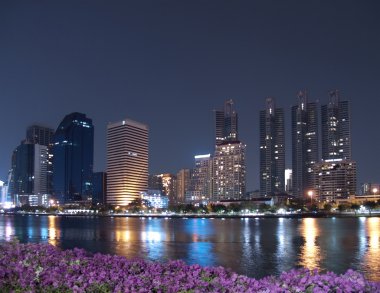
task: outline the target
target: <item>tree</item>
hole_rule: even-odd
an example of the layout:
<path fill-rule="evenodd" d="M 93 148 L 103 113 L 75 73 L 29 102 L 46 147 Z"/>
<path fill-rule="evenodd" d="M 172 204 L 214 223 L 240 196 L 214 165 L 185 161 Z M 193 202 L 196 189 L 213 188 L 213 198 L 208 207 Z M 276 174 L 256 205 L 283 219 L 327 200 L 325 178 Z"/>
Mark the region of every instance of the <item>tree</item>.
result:
<path fill-rule="evenodd" d="M 364 205 L 369 211 L 370 216 L 372 211 L 372 210 L 376 208 L 377 207 L 377 203 L 373 201 L 366 201 L 365 203 L 364 201 Z"/>
<path fill-rule="evenodd" d="M 210 208 L 212 213 L 225 213 L 226 211 L 226 207 L 222 204 L 211 204 Z"/>
<path fill-rule="evenodd" d="M 261 212 L 265 212 L 270 210 L 271 206 L 267 204 L 263 203 L 259 205 L 259 211 Z"/>
<path fill-rule="evenodd" d="M 360 205 L 356 204 L 357 203 L 352 203 L 351 205 L 351 209 L 354 210 L 355 216 L 357 212 L 360 208 Z"/>
<path fill-rule="evenodd" d="M 332 208 L 332 205 L 329 203 L 325 203 L 323 208 L 326 212 L 330 212 Z"/>
<path fill-rule="evenodd" d="M 347 204 L 343 203 L 338 205 L 338 209 L 340 213 L 347 210 L 349 207 Z"/>

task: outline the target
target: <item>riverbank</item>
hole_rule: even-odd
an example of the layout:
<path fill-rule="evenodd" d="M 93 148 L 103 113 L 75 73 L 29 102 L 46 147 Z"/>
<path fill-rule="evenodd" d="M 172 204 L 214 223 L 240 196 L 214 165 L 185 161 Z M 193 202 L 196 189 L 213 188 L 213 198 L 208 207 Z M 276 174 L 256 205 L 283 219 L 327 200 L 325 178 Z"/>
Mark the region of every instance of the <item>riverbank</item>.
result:
<path fill-rule="evenodd" d="M 107 214 L 101 213 L 88 213 L 76 212 L 58 213 L 36 212 L 10 212 L 0 213 L 0 215 L 25 215 L 48 216 L 73 217 L 71 216 L 79 217 L 77 216 L 90 217 L 119 217 L 142 218 L 180 218 L 185 219 L 189 218 L 212 219 L 219 219 L 264 218 L 288 218 L 292 219 L 296 218 L 347 218 L 370 217 L 380 217 L 380 211 L 375 211 L 370 213 L 352 213 L 346 212 L 342 213 L 320 212 L 312 212 L 284 214 L 275 214 L 271 213 L 261 214 L 216 214 L 211 213 L 205 214 L 179 214 L 171 213 L 159 214 L 155 213 L 145 214 L 137 214 L 127 213 L 129 214 L 111 213 Z"/>

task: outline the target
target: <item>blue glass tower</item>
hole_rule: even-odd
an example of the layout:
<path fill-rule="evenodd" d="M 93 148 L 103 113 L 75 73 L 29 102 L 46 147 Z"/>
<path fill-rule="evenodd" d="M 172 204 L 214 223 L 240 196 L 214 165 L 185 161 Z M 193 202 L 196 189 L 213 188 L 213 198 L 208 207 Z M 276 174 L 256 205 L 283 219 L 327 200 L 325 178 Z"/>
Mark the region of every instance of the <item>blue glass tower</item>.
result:
<path fill-rule="evenodd" d="M 87 118 L 85 114 L 75 112 L 68 115 L 61 122 L 54 135 L 53 152 L 53 196 L 62 204 L 82 202 L 91 200 L 92 192 L 93 155 L 94 153 L 94 128 L 91 119 Z"/>

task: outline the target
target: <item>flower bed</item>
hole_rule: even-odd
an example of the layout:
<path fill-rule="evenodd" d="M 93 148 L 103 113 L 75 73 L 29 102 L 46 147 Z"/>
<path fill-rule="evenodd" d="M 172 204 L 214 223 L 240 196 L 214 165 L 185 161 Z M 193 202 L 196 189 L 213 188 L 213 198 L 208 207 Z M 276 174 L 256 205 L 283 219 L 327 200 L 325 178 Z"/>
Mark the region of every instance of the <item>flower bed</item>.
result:
<path fill-rule="evenodd" d="M 187 265 L 181 261 L 171 261 L 167 263 L 161 263 L 142 260 L 129 260 L 121 256 L 98 254 L 90 254 L 84 250 L 80 249 L 67 250 L 63 251 L 51 245 L 43 244 L 32 244 L 4 243 L 0 246 L 0 292 L 7 292 L 380 292 L 380 284 L 368 281 L 360 273 L 350 270 L 339 276 L 333 273 L 319 274 L 315 271 L 311 271 L 304 269 L 290 271 L 282 274 L 278 277 L 271 276 L 258 280 L 234 273 L 221 267 L 202 267 L 198 265 Z"/>

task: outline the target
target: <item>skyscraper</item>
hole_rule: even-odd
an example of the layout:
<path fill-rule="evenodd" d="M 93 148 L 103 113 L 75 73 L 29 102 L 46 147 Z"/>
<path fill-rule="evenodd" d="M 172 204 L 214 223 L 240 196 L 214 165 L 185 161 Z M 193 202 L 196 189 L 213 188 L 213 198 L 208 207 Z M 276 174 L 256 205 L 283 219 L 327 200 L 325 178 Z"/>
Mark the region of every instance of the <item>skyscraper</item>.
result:
<path fill-rule="evenodd" d="M 285 145 L 284 122 L 284 112 L 282 108 L 276 108 L 275 102 L 274 98 L 266 98 L 266 110 L 260 111 L 260 196 L 268 196 L 277 194 L 285 191 L 284 181 L 285 171 Z"/>
<path fill-rule="evenodd" d="M 91 119 L 87 118 L 85 114 L 76 113 L 67 114 L 58 127 L 54 135 L 54 143 L 52 148 L 53 158 L 53 195 L 60 204 L 64 204 L 77 202 L 90 201 L 92 194 L 92 179 L 93 165 L 94 143 L 94 127 Z"/>
<path fill-rule="evenodd" d="M 340 101 L 340 96 L 338 90 L 330 91 L 330 101 L 328 104 L 321 107 L 322 129 L 322 159 L 326 160 L 334 159 L 351 160 L 351 149 L 350 110 L 350 106 L 348 101 Z"/>
<path fill-rule="evenodd" d="M 246 145 L 239 141 L 231 141 L 229 142 L 224 142 L 216 146 L 213 162 L 214 162 L 213 195 L 212 200 L 215 201 L 231 199 L 237 200 L 245 197 L 246 185 L 245 149 Z"/>
<path fill-rule="evenodd" d="M 92 201 L 93 206 L 94 205 L 98 205 L 98 204 L 102 205 L 106 204 L 107 183 L 107 174 L 104 172 L 95 172 L 94 171 L 92 180 L 93 184 Z"/>
<path fill-rule="evenodd" d="M 189 190 L 187 194 L 187 202 L 194 202 L 198 201 L 198 202 L 210 200 L 212 196 L 213 184 L 213 159 L 209 153 L 205 155 L 197 155 L 194 157 L 195 161 L 195 167 L 193 170 L 191 178 L 191 182 Z"/>
<path fill-rule="evenodd" d="M 192 173 L 190 169 L 181 169 L 177 174 L 177 203 L 185 203 L 185 197 L 187 191 L 188 193 L 191 183 L 191 179 Z"/>
<path fill-rule="evenodd" d="M 147 191 L 148 185 L 148 126 L 138 122 L 128 119 L 119 122 L 111 123 L 107 126 L 107 203 L 114 205 L 127 205 L 132 201 L 139 198 L 141 192 Z"/>
<path fill-rule="evenodd" d="M 223 111 L 219 110 L 215 110 L 215 126 L 216 124 L 215 133 L 216 138 L 215 140 L 215 144 L 218 145 L 225 141 L 234 141 L 238 140 L 238 116 L 233 107 L 234 104 L 232 99 L 225 101 L 224 107 Z"/>
<path fill-rule="evenodd" d="M 26 140 L 31 143 L 33 144 L 37 144 L 41 145 L 48 146 L 53 142 L 54 130 L 48 127 L 43 126 L 39 125 L 32 125 L 27 128 L 26 135 Z"/>
<path fill-rule="evenodd" d="M 26 141 L 33 144 L 38 144 L 43 146 L 47 146 L 47 153 L 48 151 L 47 158 L 47 187 L 48 185 L 47 193 L 51 195 L 53 191 L 52 188 L 52 175 L 53 171 L 52 160 L 52 148 L 54 136 L 54 130 L 48 127 L 34 124 L 27 128 L 26 135 Z"/>
<path fill-rule="evenodd" d="M 292 192 L 295 197 L 303 197 L 307 195 L 307 191 L 313 188 L 313 165 L 319 162 L 318 115 L 318 107 L 316 102 L 308 102 L 308 99 L 306 91 L 300 91 L 298 95 L 298 105 L 292 107 L 292 174 L 293 188 Z"/>
<path fill-rule="evenodd" d="M 14 150 L 12 158 L 12 170 L 13 170 L 11 182 L 11 194 L 15 202 L 19 205 L 30 203 L 29 200 L 31 195 L 39 196 L 48 194 L 48 183 L 47 179 L 48 159 L 48 147 L 43 145 L 35 144 L 25 141 L 24 141 Z"/>

